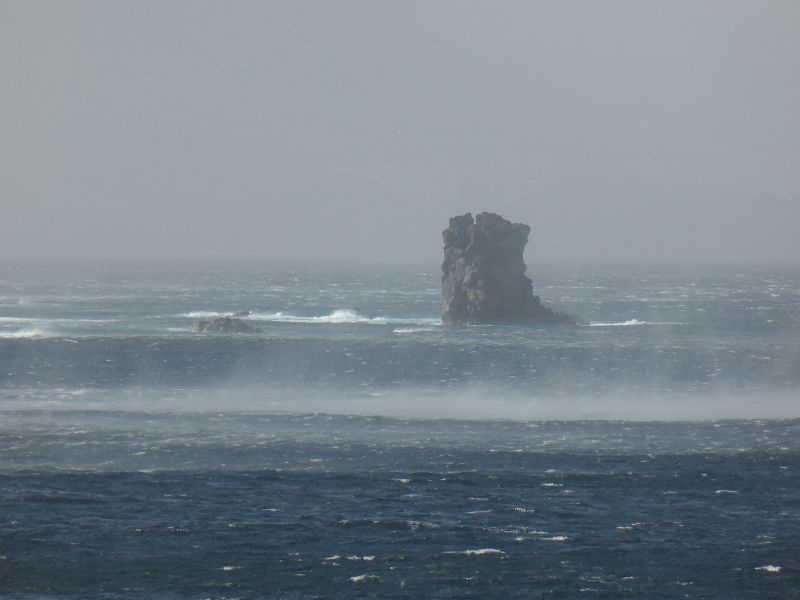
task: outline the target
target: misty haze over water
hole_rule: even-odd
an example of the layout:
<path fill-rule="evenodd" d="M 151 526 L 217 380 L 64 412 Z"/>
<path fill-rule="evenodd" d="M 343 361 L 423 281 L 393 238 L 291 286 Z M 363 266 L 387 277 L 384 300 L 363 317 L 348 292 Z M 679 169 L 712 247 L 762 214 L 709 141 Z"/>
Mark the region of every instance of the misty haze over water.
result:
<path fill-rule="evenodd" d="M 0 270 L 0 432 L 2 515 L 0 592 L 49 597 L 308 597 L 316 595 L 386 597 L 522 597 L 530 593 L 574 595 L 585 589 L 608 594 L 684 596 L 687 588 L 698 596 L 785 597 L 796 588 L 800 433 L 796 401 L 800 380 L 800 272 L 797 268 L 541 268 L 532 273 L 544 300 L 584 318 L 587 324 L 542 329 L 516 326 L 441 326 L 439 272 L 414 267 L 343 267 L 252 262 L 5 263 Z M 196 333 L 195 322 L 237 313 L 260 332 L 234 334 Z"/>
<path fill-rule="evenodd" d="M 149 3 L 78 0 L 69 3 L 5 1 L 0 9 L 0 598 L 520 598 L 525 597 L 794 598 L 800 588 L 800 291 L 800 121 L 800 10 L 795 2 L 608 2 L 601 4 L 518 2 Z M 453 215 L 486 210 L 532 226 L 527 271 L 543 303 L 581 318 L 578 327 L 442 326 L 441 231 Z M 241 333 L 201 333 L 201 323 L 236 315 Z"/>

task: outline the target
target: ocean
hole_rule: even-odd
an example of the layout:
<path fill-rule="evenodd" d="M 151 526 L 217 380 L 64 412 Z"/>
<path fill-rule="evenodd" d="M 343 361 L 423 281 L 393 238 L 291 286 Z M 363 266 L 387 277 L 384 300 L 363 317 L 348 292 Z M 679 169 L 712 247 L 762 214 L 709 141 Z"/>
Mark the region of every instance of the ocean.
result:
<path fill-rule="evenodd" d="M 531 266 L 528 273 L 544 303 L 585 319 L 584 326 L 543 329 L 507 326 L 441 327 L 440 273 L 436 265 L 337 266 L 243 262 L 0 262 L 0 598 L 198 598 L 800 598 L 800 267 Z M 244 311 L 258 334 L 194 333 L 195 321 Z"/>

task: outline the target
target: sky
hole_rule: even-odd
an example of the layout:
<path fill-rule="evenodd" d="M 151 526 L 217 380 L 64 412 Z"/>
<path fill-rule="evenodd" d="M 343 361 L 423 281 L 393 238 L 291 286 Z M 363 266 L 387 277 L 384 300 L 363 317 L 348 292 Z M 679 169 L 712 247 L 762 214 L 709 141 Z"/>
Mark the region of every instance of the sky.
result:
<path fill-rule="evenodd" d="M 451 215 L 488 210 L 533 227 L 526 260 L 547 262 L 800 262 L 800 2 L 731 0 L 531 1 L 206 1 L 201 0 L 81 1 L 0 0 L 0 258 L 175 258 L 440 263 L 442 231 Z"/>

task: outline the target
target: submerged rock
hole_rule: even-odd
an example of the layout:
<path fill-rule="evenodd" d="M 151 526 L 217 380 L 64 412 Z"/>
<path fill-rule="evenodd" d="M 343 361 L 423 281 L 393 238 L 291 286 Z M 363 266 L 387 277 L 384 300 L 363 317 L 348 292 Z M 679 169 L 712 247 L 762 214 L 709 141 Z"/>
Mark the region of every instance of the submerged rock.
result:
<path fill-rule="evenodd" d="M 451 218 L 447 229 L 443 231 L 444 253 L 442 280 L 443 324 L 522 324 L 531 325 L 578 324 L 578 319 L 562 312 L 555 311 L 541 304 L 539 297 L 533 294 L 532 282 L 526 275 L 523 253 L 530 231 L 529 225 L 511 222 L 496 214 L 484 212 L 473 218 L 470 213 Z"/>
<path fill-rule="evenodd" d="M 261 330 L 249 324 L 237 317 L 226 316 L 196 322 L 194 328 L 197 332 L 220 333 L 257 333 Z"/>

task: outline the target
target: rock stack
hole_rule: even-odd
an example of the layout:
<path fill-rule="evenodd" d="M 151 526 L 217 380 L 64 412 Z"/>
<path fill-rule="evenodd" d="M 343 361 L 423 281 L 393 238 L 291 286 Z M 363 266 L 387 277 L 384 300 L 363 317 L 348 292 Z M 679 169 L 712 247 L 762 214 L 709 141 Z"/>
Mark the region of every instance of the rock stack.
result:
<path fill-rule="evenodd" d="M 196 322 L 193 329 L 198 332 L 213 333 L 259 333 L 260 329 L 247 323 L 237 316 L 225 316 Z"/>
<path fill-rule="evenodd" d="M 527 277 L 523 254 L 530 230 L 528 225 L 511 222 L 494 213 L 482 212 L 474 218 L 470 213 L 450 219 L 448 228 L 443 231 L 444 255 L 442 280 L 443 324 L 467 325 L 482 324 L 515 324 L 534 325 L 577 324 L 579 320 L 565 313 L 555 311 L 541 304 L 539 297 L 534 295 L 531 280 Z"/>

